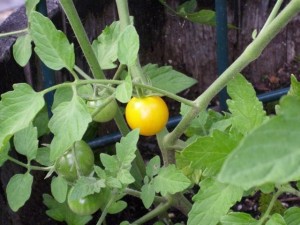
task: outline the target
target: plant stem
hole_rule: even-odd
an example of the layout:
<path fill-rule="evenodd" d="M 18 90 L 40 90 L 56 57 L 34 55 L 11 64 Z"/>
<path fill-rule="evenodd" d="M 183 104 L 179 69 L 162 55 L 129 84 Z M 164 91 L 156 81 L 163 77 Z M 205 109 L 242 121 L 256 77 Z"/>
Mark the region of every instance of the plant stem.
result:
<path fill-rule="evenodd" d="M 81 71 L 81 67 L 80 69 L 76 64 L 74 67 L 74 70 L 81 76 L 85 79 L 88 80 L 93 79 L 91 77 L 82 70 Z"/>
<path fill-rule="evenodd" d="M 112 79 L 115 80 L 119 80 L 121 74 L 126 67 L 126 65 L 120 64 L 117 70 Z"/>
<path fill-rule="evenodd" d="M 102 212 L 102 213 L 96 225 L 101 225 L 105 219 L 105 218 L 108 213 L 108 209 L 110 206 L 115 200 L 115 195 L 113 194 L 109 201 L 106 205 L 103 211 Z M 111 192 L 114 193 L 114 190 Z"/>
<path fill-rule="evenodd" d="M 257 225 L 261 225 L 265 224 L 265 222 L 268 218 L 269 217 L 272 210 L 276 201 L 281 194 L 283 193 L 281 189 L 279 189 L 273 196 L 266 211 L 260 219 L 258 223 L 257 224 Z"/>
<path fill-rule="evenodd" d="M 133 190 L 135 189 L 126 188 L 125 191 L 126 194 L 139 198 L 141 198 L 141 192 L 139 191 Z M 163 197 L 157 196 L 155 196 L 154 201 L 154 202 L 159 203 L 167 202 L 167 199 Z"/>
<path fill-rule="evenodd" d="M 68 19 L 76 37 L 81 48 L 84 54 L 94 77 L 98 79 L 102 79 L 106 77 L 105 76 L 103 72 L 93 51 L 86 33 L 72 0 L 60 0 L 60 3 Z"/>
<path fill-rule="evenodd" d="M 28 28 L 26 28 L 24 29 L 15 31 L 3 33 L 0 34 L 0 38 L 3 38 L 4 37 L 16 35 L 26 33 L 28 32 Z"/>
<path fill-rule="evenodd" d="M 8 160 L 9 160 L 15 163 L 16 164 L 28 169 L 32 170 L 43 171 L 50 171 L 52 168 L 52 166 L 46 167 L 35 166 L 26 164 L 10 156 L 8 156 Z"/>
<path fill-rule="evenodd" d="M 172 201 L 171 203 L 171 200 L 165 203 L 162 203 L 148 213 L 146 214 L 142 217 L 135 221 L 130 224 L 134 225 L 138 225 L 143 224 L 148 221 L 160 215 L 166 211 L 170 208 Z"/>
<path fill-rule="evenodd" d="M 272 11 L 264 25 L 260 32 L 262 32 L 265 28 L 267 26 L 271 23 L 278 13 L 281 6 L 283 2 L 283 0 L 277 0 L 277 1 L 273 9 L 272 10 Z"/>
<path fill-rule="evenodd" d="M 197 108 L 191 108 L 181 121 L 170 134 L 165 137 L 166 146 L 172 146 L 180 137 L 187 128 L 192 120 L 196 117 L 199 112 L 205 110 L 212 99 L 214 97 L 225 87 L 226 87 L 227 83 L 231 80 L 251 62 L 260 56 L 261 53 L 264 49 L 270 42 L 286 25 L 300 10 L 300 0 L 292 0 L 270 23 L 253 41 L 245 50 L 238 59 L 219 76 L 195 101 Z"/>

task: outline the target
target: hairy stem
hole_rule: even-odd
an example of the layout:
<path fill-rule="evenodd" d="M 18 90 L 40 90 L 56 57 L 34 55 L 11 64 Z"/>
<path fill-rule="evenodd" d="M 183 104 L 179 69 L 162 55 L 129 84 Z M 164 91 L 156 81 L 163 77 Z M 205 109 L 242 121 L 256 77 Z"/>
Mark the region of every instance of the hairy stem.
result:
<path fill-rule="evenodd" d="M 10 156 L 8 156 L 8 160 L 10 160 L 10 161 L 15 163 L 16 164 L 28 169 L 32 170 L 43 171 L 50 171 L 52 168 L 52 166 L 46 167 L 35 166 L 26 164 Z"/>
<path fill-rule="evenodd" d="M 126 188 L 125 191 L 126 194 L 139 198 L 141 198 L 141 192 L 139 191 L 133 190 L 135 189 Z M 163 197 L 157 196 L 155 196 L 154 201 L 156 203 L 162 203 L 167 202 L 167 199 Z"/>
<path fill-rule="evenodd" d="M 4 37 L 17 35 L 26 33 L 28 32 L 28 28 L 24 28 L 26 29 L 23 29 L 15 31 L 3 33 L 0 34 L 0 38 L 4 38 Z"/>
<path fill-rule="evenodd" d="M 261 53 L 264 49 L 276 35 L 280 32 L 282 28 L 286 26 L 289 21 L 300 11 L 300 0 L 292 0 L 270 23 L 258 36 L 245 50 L 238 59 L 219 76 L 195 101 L 197 108 L 191 108 L 174 130 L 170 134 L 165 137 L 166 146 L 172 146 L 180 137 L 187 128 L 191 122 L 199 112 L 205 110 L 210 102 L 228 83 L 231 80 L 251 62 L 259 57 Z"/>

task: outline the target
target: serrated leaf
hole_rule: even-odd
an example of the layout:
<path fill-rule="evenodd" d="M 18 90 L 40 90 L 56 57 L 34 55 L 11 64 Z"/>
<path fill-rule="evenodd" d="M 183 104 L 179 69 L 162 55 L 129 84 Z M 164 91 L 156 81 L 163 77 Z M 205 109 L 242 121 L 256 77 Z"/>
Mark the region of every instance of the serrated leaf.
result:
<path fill-rule="evenodd" d="M 188 0 L 190 1 L 186 1 L 179 6 L 176 11 L 180 14 L 185 15 L 188 13 L 193 13 L 196 9 L 197 5 L 197 1 L 195 0 Z"/>
<path fill-rule="evenodd" d="M 285 221 L 284 222 L 284 218 L 279 214 L 273 214 L 269 220 L 267 221 L 266 225 L 287 225 Z"/>
<path fill-rule="evenodd" d="M 53 219 L 58 221 L 61 222 L 65 221 L 68 225 L 84 225 L 88 223 L 92 218 L 93 217 L 89 215 L 85 216 L 81 216 L 76 214 L 70 210 L 66 202 L 62 203 L 59 203 L 49 195 L 44 193 L 43 198 L 43 203 L 49 208 L 46 212 L 47 215 Z"/>
<path fill-rule="evenodd" d="M 26 201 L 30 198 L 33 179 L 33 176 L 29 173 L 25 173 L 27 174 L 15 174 L 9 181 L 6 188 L 7 197 L 8 203 L 10 207 L 14 212 L 18 211 L 18 209 L 24 205 Z"/>
<path fill-rule="evenodd" d="M 23 67 L 28 63 L 30 58 L 32 54 L 32 44 L 31 46 L 32 39 L 30 35 L 29 34 L 25 34 L 27 35 L 19 36 L 13 46 L 13 54 L 14 58 L 19 65 Z"/>
<path fill-rule="evenodd" d="M 109 206 L 107 211 L 108 211 L 109 214 L 116 214 L 122 211 L 127 207 L 127 203 L 124 201 L 117 201 L 115 202 L 114 202 Z"/>
<path fill-rule="evenodd" d="M 183 156 L 190 161 L 192 168 L 205 171 L 202 173 L 206 176 L 213 176 L 217 174 L 220 170 L 225 160 L 229 154 L 238 144 L 240 140 L 240 137 L 227 134 L 220 131 L 216 130 L 212 136 L 201 137 L 191 144 L 186 147 L 182 152 Z"/>
<path fill-rule="evenodd" d="M 48 111 L 46 106 L 44 106 L 38 113 L 34 119 L 33 122 L 33 126 L 37 128 L 38 133 L 38 137 L 40 137 L 44 135 L 49 133 L 50 131 L 48 127 L 49 118 Z"/>
<path fill-rule="evenodd" d="M 262 102 L 260 102 L 256 96 L 255 90 L 249 82 L 241 75 L 239 75 L 229 82 L 227 89 L 228 94 L 231 98 L 231 100 L 227 100 L 227 105 L 228 103 L 229 110 L 232 114 L 232 126 L 241 132 L 241 133 L 246 134 L 253 129 L 261 125 L 266 119 L 266 114 L 263 108 Z"/>
<path fill-rule="evenodd" d="M 133 88 L 131 78 L 131 76 L 127 75 L 123 83 L 117 86 L 115 95 L 117 100 L 121 102 L 122 103 L 126 103 L 131 99 Z"/>
<path fill-rule="evenodd" d="M 35 160 L 35 161 L 44 166 L 50 166 L 53 164 L 50 161 L 50 148 L 48 147 L 42 147 L 37 150 L 37 154 Z"/>
<path fill-rule="evenodd" d="M 37 153 L 38 145 L 37 128 L 31 125 L 17 132 L 14 136 L 14 144 L 17 152 L 27 157 L 29 161 L 34 159 L 36 157 Z"/>
<path fill-rule="evenodd" d="M 141 198 L 143 203 L 145 207 L 146 208 L 148 209 L 152 204 L 154 200 L 155 196 L 155 189 L 152 183 L 148 183 L 150 184 L 146 184 L 142 186 L 141 191 Z"/>
<path fill-rule="evenodd" d="M 296 96 L 300 96 L 300 83 L 294 75 L 292 73 L 291 78 L 291 83 L 290 88 L 288 92 L 288 95 Z"/>
<path fill-rule="evenodd" d="M 118 40 L 121 33 L 120 30 L 120 22 L 118 21 L 114 21 L 110 26 L 106 27 L 98 38 L 93 42 L 92 46 L 95 54 L 102 69 L 111 69 L 116 67 L 117 66 L 114 62 L 117 60 L 118 56 Z"/>
<path fill-rule="evenodd" d="M 176 168 L 175 165 L 170 165 L 167 167 L 162 167 L 159 172 L 157 176 L 153 179 L 155 190 L 157 193 L 160 192 L 162 196 L 166 196 L 168 194 L 174 194 L 182 191 L 189 187 L 191 183 L 189 179 L 182 173 L 182 171 Z"/>
<path fill-rule="evenodd" d="M 117 178 L 122 184 L 123 184 L 127 185 L 133 183 L 135 181 L 134 177 L 133 177 L 128 169 L 121 169 L 118 171 Z"/>
<path fill-rule="evenodd" d="M 94 193 L 98 193 L 102 190 L 101 189 L 105 187 L 105 181 L 101 179 L 97 179 L 93 177 L 80 177 L 75 184 L 71 194 L 69 198 L 72 200 L 83 198 Z"/>
<path fill-rule="evenodd" d="M 29 18 L 29 17 L 31 13 L 31 12 L 35 10 L 36 6 L 39 2 L 41 0 L 26 0 L 25 2 L 26 10 L 26 14 L 28 18 Z"/>
<path fill-rule="evenodd" d="M 73 94 L 73 92 L 72 87 L 68 86 L 66 87 L 64 87 L 56 89 L 54 96 L 54 98 L 52 106 L 52 110 L 53 110 L 60 104 L 64 102 L 68 102 L 72 100 Z"/>
<path fill-rule="evenodd" d="M 216 24 L 216 13 L 214 11 L 210 10 L 200 10 L 200 11 L 193 13 L 189 13 L 185 15 L 185 18 L 193 22 L 198 23 L 205 25 L 215 26 Z"/>
<path fill-rule="evenodd" d="M 175 94 L 180 92 L 188 88 L 197 83 L 197 80 L 196 80 L 191 77 L 186 76 L 186 75 L 175 70 L 173 70 L 171 66 L 167 66 L 159 67 L 155 64 L 148 64 L 143 67 L 143 71 L 150 79 L 153 86 L 170 92 Z"/>
<path fill-rule="evenodd" d="M 300 97 L 292 96 L 287 96 L 281 99 L 280 105 L 281 109 L 279 115 L 271 118 L 271 119 L 248 135 L 234 151 L 229 156 L 225 162 L 219 175 L 218 178 L 221 182 L 233 184 L 247 189 L 269 183 L 284 184 L 300 178 L 300 171 L 299 167 L 300 161 L 299 143 L 300 127 L 300 117 L 299 113 L 300 109 Z"/>
<path fill-rule="evenodd" d="M 51 183 L 51 192 L 53 196 L 57 202 L 61 203 L 65 202 L 68 191 L 68 184 L 66 180 L 63 177 L 59 176 L 57 177 L 53 177 Z"/>
<path fill-rule="evenodd" d="M 128 25 L 121 34 L 119 38 L 118 45 L 118 58 L 120 62 L 120 63 L 124 64 L 128 66 L 131 66 L 136 62 L 140 45 L 139 42 L 139 36 L 134 26 L 132 25 Z"/>
<path fill-rule="evenodd" d="M 102 163 L 106 170 L 107 170 L 113 173 L 117 171 L 119 166 L 119 163 L 116 157 L 117 156 L 112 156 L 105 153 L 101 153 L 100 155 L 100 159 Z"/>
<path fill-rule="evenodd" d="M 2 99 L 0 103 L 0 150 L 14 133 L 26 127 L 31 123 L 34 118 L 44 105 L 44 99 L 42 94 L 36 92 L 27 84 L 20 83 L 22 84 L 14 84 L 13 86 L 14 90 L 3 94 Z"/>
<path fill-rule="evenodd" d="M 300 208 L 298 207 L 292 207 L 288 209 L 287 209 L 284 214 L 284 219 L 287 225 L 299 225 L 300 223 Z"/>
<path fill-rule="evenodd" d="M 89 124 L 92 120 L 91 116 L 84 101 L 78 96 L 73 96 L 72 100 L 68 102 L 64 102 L 57 106 L 53 111 L 53 115 L 49 122 L 49 127 L 52 133 L 55 135 L 51 143 L 50 148 L 51 149 L 50 156 L 50 161 L 55 160 L 63 154 L 67 149 L 71 147 L 74 142 L 81 140 Z"/>
<path fill-rule="evenodd" d="M 149 177 L 153 177 L 153 176 L 157 175 L 160 169 L 161 163 L 161 161 L 159 156 L 156 156 L 152 158 L 149 162 L 146 167 L 146 173 Z"/>
<path fill-rule="evenodd" d="M 255 225 L 259 222 L 256 220 L 250 215 L 246 213 L 236 212 L 232 212 L 234 213 L 229 213 L 228 215 L 222 216 L 221 220 L 220 221 L 222 225 Z"/>
<path fill-rule="evenodd" d="M 192 208 L 188 215 L 188 225 L 197 225 L 201 224 L 210 225 L 217 225 L 220 220 L 222 216 L 224 216 L 233 205 L 242 198 L 243 190 L 237 187 L 220 183 L 211 179 L 205 179 L 200 184 L 201 190 L 193 197 L 194 203 Z"/>
<path fill-rule="evenodd" d="M 62 31 L 58 31 L 53 24 L 50 19 L 37 12 L 32 12 L 30 15 L 30 33 L 35 45 L 35 51 L 42 61 L 50 68 L 54 70 L 59 70 L 63 68 L 67 68 L 70 72 L 73 69 L 75 61 L 74 47 L 73 44 L 70 44 L 66 36 Z"/>

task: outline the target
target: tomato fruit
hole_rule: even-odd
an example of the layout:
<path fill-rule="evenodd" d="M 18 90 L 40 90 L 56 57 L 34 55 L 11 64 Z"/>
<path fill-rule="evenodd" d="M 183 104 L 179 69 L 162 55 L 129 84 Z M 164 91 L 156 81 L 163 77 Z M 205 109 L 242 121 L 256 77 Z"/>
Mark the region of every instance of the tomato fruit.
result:
<path fill-rule="evenodd" d="M 102 205 L 102 203 L 103 201 L 101 192 L 92 194 L 79 199 L 71 200 L 70 196 L 74 188 L 72 187 L 69 192 L 67 200 L 68 205 L 71 210 L 75 213 L 82 216 L 86 215 L 90 215 L 94 213 L 99 210 Z"/>
<path fill-rule="evenodd" d="M 154 135 L 160 131 L 164 128 L 168 120 L 169 114 L 168 108 L 166 104 L 162 98 L 158 96 L 151 96 L 145 97 L 140 98 L 134 97 L 129 101 L 125 109 L 125 114 L 126 120 L 128 124 L 131 129 L 140 128 L 140 134 L 145 136 L 149 136 Z"/>
<path fill-rule="evenodd" d="M 81 175 L 86 176 L 90 175 L 94 168 L 94 156 L 93 152 L 87 143 L 83 141 L 78 141 L 62 156 L 55 162 L 55 170 L 60 176 L 64 177 L 67 181 L 71 182 L 75 181 L 78 177 L 78 173 Z"/>
<path fill-rule="evenodd" d="M 112 100 L 100 110 L 97 114 L 93 116 L 93 120 L 96 122 L 107 122 L 113 119 L 117 111 L 118 107 L 118 106 L 115 100 Z M 98 100 L 88 101 L 87 104 L 88 108 L 90 113 L 93 114 L 98 107 L 103 104 L 104 100 L 100 99 Z"/>

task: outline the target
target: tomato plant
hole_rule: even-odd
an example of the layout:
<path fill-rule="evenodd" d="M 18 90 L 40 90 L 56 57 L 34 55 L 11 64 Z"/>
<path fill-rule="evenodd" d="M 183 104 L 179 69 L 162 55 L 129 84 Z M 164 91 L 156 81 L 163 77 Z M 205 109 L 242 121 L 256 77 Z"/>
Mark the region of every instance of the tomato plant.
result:
<path fill-rule="evenodd" d="M 90 44 L 72 0 L 59 1 L 89 66 L 86 72 L 77 65 L 74 46 L 69 40 L 69 36 L 58 30 L 50 19 L 35 11 L 37 0 L 26 0 L 26 11 L 30 26 L 14 34 L 19 34 L 14 53 L 20 64 L 26 65 L 31 56 L 33 44 L 38 58 L 48 67 L 54 70 L 66 70 L 73 76 L 72 81 L 61 83 L 37 92 L 28 83 L 15 84 L 12 90 L 1 95 L 0 108 L 0 166 L 9 160 L 25 168 L 25 174 L 15 174 L 7 184 L 6 192 L 9 206 L 16 212 L 30 198 L 34 177 L 31 172 L 35 170 L 47 172 L 46 178 L 52 177 L 51 192 L 54 198 L 48 197 L 46 214 L 56 220 L 74 224 L 68 213 L 70 209 L 83 217 L 75 221 L 78 225 L 88 224 L 92 214 L 101 208 L 102 212 L 96 225 L 106 224 L 107 215 L 121 212 L 128 206 L 126 194 L 141 199 L 147 213 L 134 221 L 120 221 L 121 225 L 144 224 L 155 219 L 173 224 L 167 210 L 174 208 L 185 216 L 187 225 L 276 224 L 300 224 L 293 218 L 300 218 L 300 207 L 286 209 L 283 215 L 278 212 L 273 213 L 274 205 L 282 193 L 290 193 L 299 197 L 300 169 L 299 149 L 300 117 L 300 82 L 293 75 L 291 79 L 291 88 L 287 95 L 280 100 L 277 115 L 267 115 L 252 86 L 239 72 L 259 56 L 265 47 L 300 10 L 300 0 L 291 0 L 284 8 L 278 0 L 266 23 L 259 33 L 253 32 L 253 40 L 240 57 L 199 96 L 192 100 L 179 96 L 180 92 L 195 84 L 195 80 L 177 71 L 170 66 L 160 66 L 153 64 L 140 65 L 139 54 L 140 45 L 139 36 L 129 12 L 127 0 L 115 0 L 120 20 L 112 23 Z M 82 140 L 92 120 L 105 123 L 113 118 L 122 135 L 121 140 L 111 149 L 97 149 L 96 159 L 89 145 Z M 172 13 L 190 21 L 212 23 L 215 19 L 214 12 L 206 10 L 194 11 L 198 8 L 196 0 L 190 0 L 180 5 L 176 12 L 163 0 L 159 0 Z M 262 212 L 255 218 L 243 212 L 233 212 L 235 204 L 256 191 L 269 195 L 263 202 Z M 171 131 L 165 129 L 170 112 L 163 99 L 159 95 L 182 104 L 180 111 L 182 119 Z M 156 134 L 158 151 L 144 155 L 158 154 L 151 158 L 143 158 L 138 149 L 138 142 L 149 138 L 139 139 L 140 135 L 151 136 Z M 229 98 L 227 102 L 229 108 L 227 113 L 206 110 L 213 98 L 226 86 Z M 48 105 L 51 115 L 41 115 L 45 106 L 45 95 L 55 90 L 54 103 Z M 119 105 L 125 107 L 125 120 Z M 110 95 L 100 92 L 97 88 L 109 91 Z M 103 196 L 98 192 L 103 189 L 108 192 Z M 12 157 L 19 154 L 25 156 L 20 159 Z M 105 79 L 114 72 L 112 79 Z M 58 177 L 53 176 L 53 172 L 58 173 Z M 15 150 L 18 154 L 9 154 Z M 68 191 L 70 183 L 73 187 Z M 74 199 L 76 193 L 79 199 Z"/>
<path fill-rule="evenodd" d="M 98 211 L 103 204 L 103 201 L 101 193 L 96 193 L 77 199 L 74 200 L 70 197 L 74 189 L 73 186 L 69 191 L 67 200 L 69 208 L 75 213 L 79 215 L 90 215 Z"/>
<path fill-rule="evenodd" d="M 94 156 L 93 152 L 89 146 L 88 144 L 83 141 L 77 141 L 79 142 L 75 142 L 73 146 L 62 156 L 56 161 L 55 166 L 55 170 L 60 176 L 64 177 L 67 181 L 74 182 L 78 177 L 78 175 L 82 176 L 86 176 L 90 175 L 93 170 L 94 164 Z"/>
<path fill-rule="evenodd" d="M 109 103 L 103 106 L 104 102 L 104 99 L 101 99 L 97 100 L 87 101 L 87 105 L 89 110 L 92 115 L 94 121 L 99 122 L 107 122 L 113 119 L 117 111 L 118 107 L 118 106 L 115 100 L 111 100 Z M 96 114 L 93 113 L 97 112 L 96 113 Z"/>
<path fill-rule="evenodd" d="M 154 135 L 163 129 L 166 125 L 169 117 L 169 113 L 168 108 L 166 104 L 162 98 L 158 96 L 151 96 L 147 97 L 143 97 L 139 98 L 134 96 L 128 103 L 125 109 L 125 114 L 128 125 L 133 129 L 140 128 L 140 134 L 145 136 L 149 136 Z"/>

